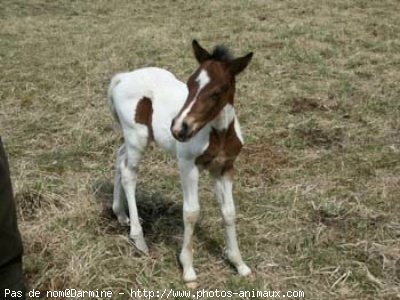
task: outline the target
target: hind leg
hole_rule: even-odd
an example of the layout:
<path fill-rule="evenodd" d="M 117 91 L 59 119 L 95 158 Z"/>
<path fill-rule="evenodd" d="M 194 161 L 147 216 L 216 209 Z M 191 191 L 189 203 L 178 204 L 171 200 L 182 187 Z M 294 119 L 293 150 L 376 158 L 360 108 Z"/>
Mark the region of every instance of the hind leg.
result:
<path fill-rule="evenodd" d="M 113 211 L 117 218 L 120 224 L 124 226 L 129 226 L 130 222 L 129 218 L 126 212 L 126 208 L 127 202 L 124 190 L 123 189 L 121 179 L 121 164 L 126 158 L 126 149 L 125 144 L 120 147 L 118 151 L 116 164 L 115 169 L 114 191 L 113 194 L 113 203 L 112 207 Z"/>
<path fill-rule="evenodd" d="M 147 127 L 136 123 L 134 127 L 124 128 L 124 133 L 126 149 L 125 159 L 120 162 L 121 178 L 121 182 L 127 199 L 130 219 L 130 237 L 134 242 L 137 248 L 143 252 L 147 253 L 148 249 L 143 236 L 143 231 L 139 221 L 139 217 L 136 202 L 136 194 L 135 196 L 136 189 L 138 165 L 142 156 L 142 154 L 147 145 L 148 139 L 148 134 Z"/>

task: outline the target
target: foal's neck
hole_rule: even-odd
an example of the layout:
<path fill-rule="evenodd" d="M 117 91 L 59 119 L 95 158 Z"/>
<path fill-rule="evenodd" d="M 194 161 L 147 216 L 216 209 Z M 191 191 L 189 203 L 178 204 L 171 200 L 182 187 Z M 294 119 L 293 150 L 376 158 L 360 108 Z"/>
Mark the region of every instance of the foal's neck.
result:
<path fill-rule="evenodd" d="M 235 111 L 233 105 L 228 103 L 225 106 L 217 116 L 211 123 L 211 127 L 217 130 L 218 131 L 225 131 L 234 120 L 235 118 Z"/>

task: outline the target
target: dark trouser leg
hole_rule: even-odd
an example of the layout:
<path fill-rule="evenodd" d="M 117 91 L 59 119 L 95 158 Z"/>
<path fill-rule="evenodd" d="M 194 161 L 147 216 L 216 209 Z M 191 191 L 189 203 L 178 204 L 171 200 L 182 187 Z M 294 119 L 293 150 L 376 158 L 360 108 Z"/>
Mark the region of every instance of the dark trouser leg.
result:
<path fill-rule="evenodd" d="M 22 271 L 22 255 L 23 249 L 20 234 L 17 225 L 16 213 L 11 184 L 8 162 L 3 146 L 2 142 L 0 137 L 0 299 L 25 299 L 25 290 Z"/>

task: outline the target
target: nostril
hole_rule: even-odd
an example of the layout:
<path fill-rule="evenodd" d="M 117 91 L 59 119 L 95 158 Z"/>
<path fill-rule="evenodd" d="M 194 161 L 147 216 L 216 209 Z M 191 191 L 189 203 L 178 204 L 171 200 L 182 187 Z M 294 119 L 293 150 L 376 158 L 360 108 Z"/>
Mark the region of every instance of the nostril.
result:
<path fill-rule="evenodd" d="M 186 135 L 188 131 L 188 124 L 186 122 L 182 122 L 181 133 L 181 135 L 186 136 Z"/>
<path fill-rule="evenodd" d="M 170 129 L 173 136 L 178 140 L 182 141 L 186 140 L 190 131 L 190 128 L 187 122 L 184 121 L 180 122 L 175 119 L 177 118 L 173 118 L 171 122 L 171 126 Z"/>

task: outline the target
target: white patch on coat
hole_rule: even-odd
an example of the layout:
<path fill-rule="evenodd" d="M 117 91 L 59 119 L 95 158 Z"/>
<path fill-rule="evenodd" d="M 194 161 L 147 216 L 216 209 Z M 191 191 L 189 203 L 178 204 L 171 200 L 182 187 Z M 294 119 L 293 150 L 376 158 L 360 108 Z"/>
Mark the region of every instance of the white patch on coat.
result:
<path fill-rule="evenodd" d="M 237 136 L 241 143 L 244 144 L 244 140 L 242 135 L 240 125 L 238 120 L 236 116 L 235 117 L 234 124 L 234 128 Z"/>
<path fill-rule="evenodd" d="M 151 100 L 153 109 L 152 124 L 154 139 L 157 145 L 176 156 L 176 141 L 173 137 L 170 130 L 171 121 L 178 113 L 184 104 L 188 94 L 187 85 L 179 80 L 171 73 L 166 70 L 154 67 L 146 68 L 138 69 L 132 72 L 122 73 L 115 75 L 119 82 L 117 85 L 113 84 L 110 87 L 109 96 L 112 111 L 115 111 L 117 118 L 121 124 L 121 129 L 128 128 L 137 127 L 135 120 L 135 114 L 136 106 L 143 97 L 147 97 Z"/>
<path fill-rule="evenodd" d="M 234 108 L 231 104 L 227 103 L 218 115 L 214 120 L 212 126 L 216 129 L 220 131 L 221 130 L 227 129 L 234 119 L 235 117 L 235 112 Z"/>
<path fill-rule="evenodd" d="M 223 130 L 228 128 L 232 121 L 234 122 L 234 129 L 238 138 L 243 145 L 243 141 L 244 142 L 239 122 L 236 116 L 234 107 L 231 104 L 227 103 L 220 113 L 214 120 L 212 125 L 215 129 L 219 130 Z"/>

